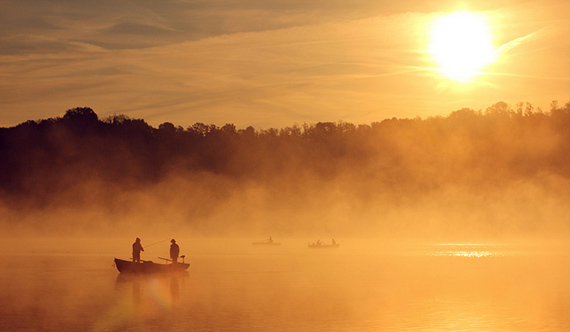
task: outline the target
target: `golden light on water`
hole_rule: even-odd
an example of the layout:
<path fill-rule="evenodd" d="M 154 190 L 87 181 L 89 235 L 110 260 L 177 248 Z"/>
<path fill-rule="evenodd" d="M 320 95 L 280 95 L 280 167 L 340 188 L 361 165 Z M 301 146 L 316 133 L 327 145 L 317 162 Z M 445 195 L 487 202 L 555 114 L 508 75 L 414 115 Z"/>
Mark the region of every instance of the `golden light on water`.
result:
<path fill-rule="evenodd" d="M 441 17 L 437 19 L 431 31 L 431 43 L 429 51 L 433 60 L 439 64 L 440 70 L 445 76 L 458 81 L 464 81 L 469 79 L 476 75 L 478 70 L 495 60 L 496 52 L 492 44 L 490 30 L 484 16 L 474 13 L 461 11 L 452 13 Z"/>
<path fill-rule="evenodd" d="M 503 256 L 503 254 L 492 251 L 486 250 L 451 250 L 447 251 L 443 251 L 435 253 L 434 256 L 456 257 L 475 258 L 481 258 L 490 257 Z"/>
<path fill-rule="evenodd" d="M 509 254 L 505 247 L 496 245 L 474 244 L 441 244 L 434 247 L 434 248 L 430 253 L 431 256 L 440 257 L 452 257 L 475 258 L 502 257 Z"/>

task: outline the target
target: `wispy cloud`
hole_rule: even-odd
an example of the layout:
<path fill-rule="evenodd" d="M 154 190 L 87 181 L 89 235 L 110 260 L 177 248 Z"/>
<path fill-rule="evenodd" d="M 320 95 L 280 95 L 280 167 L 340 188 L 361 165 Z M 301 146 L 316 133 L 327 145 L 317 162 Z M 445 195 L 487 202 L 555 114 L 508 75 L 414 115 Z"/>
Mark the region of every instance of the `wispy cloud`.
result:
<path fill-rule="evenodd" d="M 509 52 L 513 49 L 525 43 L 532 42 L 530 41 L 535 40 L 540 37 L 541 34 L 544 34 L 544 29 L 543 29 L 536 31 L 510 41 L 500 46 L 497 50 L 498 56 L 503 55 Z"/>

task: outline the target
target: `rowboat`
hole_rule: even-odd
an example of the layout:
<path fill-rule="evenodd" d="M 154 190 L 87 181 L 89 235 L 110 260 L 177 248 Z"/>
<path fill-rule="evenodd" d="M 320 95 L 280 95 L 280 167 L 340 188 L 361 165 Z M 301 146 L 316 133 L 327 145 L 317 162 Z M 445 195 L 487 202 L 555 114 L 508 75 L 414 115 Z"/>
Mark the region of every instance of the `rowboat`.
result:
<path fill-rule="evenodd" d="M 325 249 L 338 248 L 340 244 L 338 243 L 326 244 L 318 242 L 314 243 L 312 243 L 308 244 L 308 247 L 314 249 Z"/>
<path fill-rule="evenodd" d="M 114 261 L 117 268 L 120 273 L 148 274 L 155 273 L 170 273 L 183 272 L 189 268 L 190 264 L 186 263 L 181 263 L 161 264 L 155 263 L 151 261 L 143 261 L 139 263 L 121 259 L 115 258 Z"/>
<path fill-rule="evenodd" d="M 262 242 L 252 242 L 252 245 L 258 245 L 271 246 L 280 245 L 281 243 L 265 241 L 260 241 Z"/>
<path fill-rule="evenodd" d="M 257 242 L 252 242 L 252 245 L 260 245 L 271 246 L 280 245 L 281 243 L 274 242 L 274 241 L 271 236 L 268 240 Z"/>

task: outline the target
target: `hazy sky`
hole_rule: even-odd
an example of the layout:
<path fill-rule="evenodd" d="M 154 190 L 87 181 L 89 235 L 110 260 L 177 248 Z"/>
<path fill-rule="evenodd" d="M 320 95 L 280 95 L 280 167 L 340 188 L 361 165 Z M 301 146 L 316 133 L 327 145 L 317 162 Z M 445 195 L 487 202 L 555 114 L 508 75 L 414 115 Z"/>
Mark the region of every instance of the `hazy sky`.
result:
<path fill-rule="evenodd" d="M 251 125 L 257 128 L 282 127 L 298 124 L 340 120 L 360 124 L 389 118 L 444 115 L 461 108 L 483 109 L 499 101 L 511 103 L 526 101 L 547 110 L 552 100 L 570 102 L 570 2 L 566 0 L 421 1 L 407 0 L 312 0 L 239 0 L 112 0 L 0 0 L 0 126 L 7 127 L 29 120 L 61 116 L 67 109 L 80 106 L 92 107 L 99 116 L 122 114 L 147 120 L 151 125 L 169 122 L 186 127 L 198 122 L 220 125 L 233 123 L 240 128 Z M 443 76 L 428 52 L 431 26 L 441 15 L 459 10 L 466 10 L 482 14 L 489 26 L 493 46 L 500 50 L 495 62 L 481 68 L 482 73 L 466 82 L 457 82 Z"/>

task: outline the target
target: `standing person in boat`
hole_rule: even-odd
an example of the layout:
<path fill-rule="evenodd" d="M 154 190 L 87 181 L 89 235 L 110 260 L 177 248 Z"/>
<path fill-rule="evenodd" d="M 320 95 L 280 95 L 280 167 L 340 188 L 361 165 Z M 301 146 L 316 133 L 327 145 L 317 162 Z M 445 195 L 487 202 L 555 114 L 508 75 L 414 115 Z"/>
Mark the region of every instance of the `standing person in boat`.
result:
<path fill-rule="evenodd" d="M 140 238 L 137 237 L 135 241 L 132 245 L 132 250 L 133 262 L 137 262 L 140 263 L 140 255 L 141 251 L 145 251 L 144 250 L 142 246 Z"/>
<path fill-rule="evenodd" d="M 177 263 L 177 260 L 179 256 L 179 252 L 180 250 L 178 244 L 177 245 L 175 239 L 173 239 L 171 240 L 170 253 L 170 257 L 172 261 L 172 263 Z"/>

